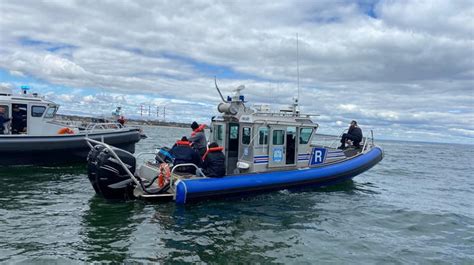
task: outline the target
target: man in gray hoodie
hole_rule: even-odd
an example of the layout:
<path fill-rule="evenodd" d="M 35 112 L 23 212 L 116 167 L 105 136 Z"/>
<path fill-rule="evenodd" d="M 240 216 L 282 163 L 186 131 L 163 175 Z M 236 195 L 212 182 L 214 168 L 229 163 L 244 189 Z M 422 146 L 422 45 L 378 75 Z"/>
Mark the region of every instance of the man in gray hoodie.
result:
<path fill-rule="evenodd" d="M 195 120 L 191 125 L 193 132 L 191 133 L 191 137 L 188 138 L 191 143 L 192 143 L 192 147 L 198 152 L 201 157 L 206 153 L 207 149 L 207 142 L 204 130 L 205 128 L 205 124 L 199 125 Z"/>

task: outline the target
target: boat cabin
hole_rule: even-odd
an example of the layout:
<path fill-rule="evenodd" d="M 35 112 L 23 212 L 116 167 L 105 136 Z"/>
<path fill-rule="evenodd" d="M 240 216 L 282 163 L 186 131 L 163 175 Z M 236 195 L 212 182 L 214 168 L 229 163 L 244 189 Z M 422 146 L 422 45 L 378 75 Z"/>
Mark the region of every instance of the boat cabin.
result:
<path fill-rule="evenodd" d="M 39 135 L 48 134 L 49 126 L 44 126 L 45 122 L 52 121 L 59 107 L 59 105 L 40 97 L 36 93 L 28 94 L 28 87 L 22 87 L 22 94 L 18 95 L 12 94 L 11 89 L 4 87 L 0 87 L 0 115 L 7 119 L 11 119 L 9 123 L 4 124 L 3 135 L 14 134 L 18 134 Z M 56 126 L 50 130 L 58 131 Z"/>
<path fill-rule="evenodd" d="M 212 118 L 210 141 L 223 146 L 226 159 L 226 171 L 228 175 L 233 174 L 253 172 L 260 172 L 307 167 L 312 153 L 311 141 L 319 125 L 312 121 L 309 115 L 303 115 L 299 113 L 297 100 L 287 109 L 272 113 L 267 105 L 262 105 L 255 108 L 247 108 L 244 104 L 244 96 L 239 93 L 244 87 L 240 86 L 235 92 L 234 96 L 219 104 L 218 110 L 223 114 Z"/>

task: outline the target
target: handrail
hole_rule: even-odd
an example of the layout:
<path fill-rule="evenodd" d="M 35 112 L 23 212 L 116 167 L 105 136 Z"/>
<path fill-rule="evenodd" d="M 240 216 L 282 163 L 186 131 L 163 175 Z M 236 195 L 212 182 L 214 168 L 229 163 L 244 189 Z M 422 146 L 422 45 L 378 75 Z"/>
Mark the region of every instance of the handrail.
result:
<path fill-rule="evenodd" d="M 110 122 L 106 122 L 104 123 L 91 123 L 87 124 L 86 129 L 85 127 L 86 133 L 91 133 L 95 130 L 98 129 L 102 130 L 111 129 L 120 129 L 124 126 L 119 123 Z"/>
<path fill-rule="evenodd" d="M 170 186 L 171 187 L 173 187 L 173 179 L 174 173 L 176 169 L 177 168 L 187 166 L 192 166 L 196 168 L 196 170 L 200 168 L 199 167 L 193 163 L 182 163 L 184 164 L 179 164 L 174 166 L 171 171 Z M 208 177 L 203 173 L 201 173 L 205 176 L 203 177 Z"/>
<path fill-rule="evenodd" d="M 318 141 L 323 143 L 317 146 L 321 146 L 331 148 L 336 148 L 337 141 L 338 142 L 341 138 L 343 133 L 347 131 L 345 128 L 339 136 L 335 136 L 329 135 L 327 137 L 323 137 L 323 136 L 316 140 L 320 140 Z M 363 143 L 362 146 L 361 151 L 363 152 L 367 151 L 370 147 L 375 145 L 374 143 L 373 130 L 370 130 L 371 134 L 371 136 L 367 136 L 363 137 L 361 143 Z M 329 140 L 331 140 L 331 143 L 327 145 L 324 142 Z M 315 144 L 311 144 L 312 147 Z"/>

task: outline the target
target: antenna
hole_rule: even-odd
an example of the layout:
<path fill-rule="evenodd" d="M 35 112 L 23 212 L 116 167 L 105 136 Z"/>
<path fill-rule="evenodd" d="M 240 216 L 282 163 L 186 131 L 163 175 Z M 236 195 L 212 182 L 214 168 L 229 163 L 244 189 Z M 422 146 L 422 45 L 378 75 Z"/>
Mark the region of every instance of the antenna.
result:
<path fill-rule="evenodd" d="M 226 101 L 223 96 L 217 84 L 217 80 L 215 76 L 215 86 L 223 102 L 225 103 Z"/>
<path fill-rule="evenodd" d="M 297 90 L 298 88 L 297 99 L 299 103 L 300 93 L 299 76 L 299 48 L 298 33 L 296 33 L 296 40 L 297 56 Z"/>

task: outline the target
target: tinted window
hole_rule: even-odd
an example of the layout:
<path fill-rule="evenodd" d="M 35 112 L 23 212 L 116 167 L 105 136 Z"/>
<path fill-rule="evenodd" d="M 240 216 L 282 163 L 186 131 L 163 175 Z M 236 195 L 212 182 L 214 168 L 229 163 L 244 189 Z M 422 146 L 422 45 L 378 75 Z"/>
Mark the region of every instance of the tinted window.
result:
<path fill-rule="evenodd" d="M 267 145 L 268 143 L 268 128 L 266 127 L 262 127 L 260 128 L 259 129 L 259 139 L 258 144 L 261 145 Z"/>
<path fill-rule="evenodd" d="M 251 128 L 249 127 L 243 127 L 242 141 L 242 145 L 243 144 L 247 145 L 250 144 L 251 138 Z"/>
<path fill-rule="evenodd" d="M 218 141 L 219 141 L 223 139 L 223 125 L 216 125 L 214 131 L 214 139 Z"/>
<path fill-rule="evenodd" d="M 284 139 L 285 131 L 283 130 L 274 130 L 273 133 L 273 145 L 283 145 L 284 143 Z"/>
<path fill-rule="evenodd" d="M 46 108 L 45 106 L 32 106 L 31 111 L 31 116 L 34 117 L 42 117 L 43 113 L 45 112 Z"/>
<path fill-rule="evenodd" d="M 213 132 L 214 136 L 214 140 L 219 146 L 223 146 L 223 138 L 224 136 L 223 125 L 215 125 L 214 128 Z"/>
<path fill-rule="evenodd" d="M 313 129 L 311 128 L 301 128 L 300 131 L 299 143 L 302 144 L 306 144 L 308 143 L 312 133 Z"/>

